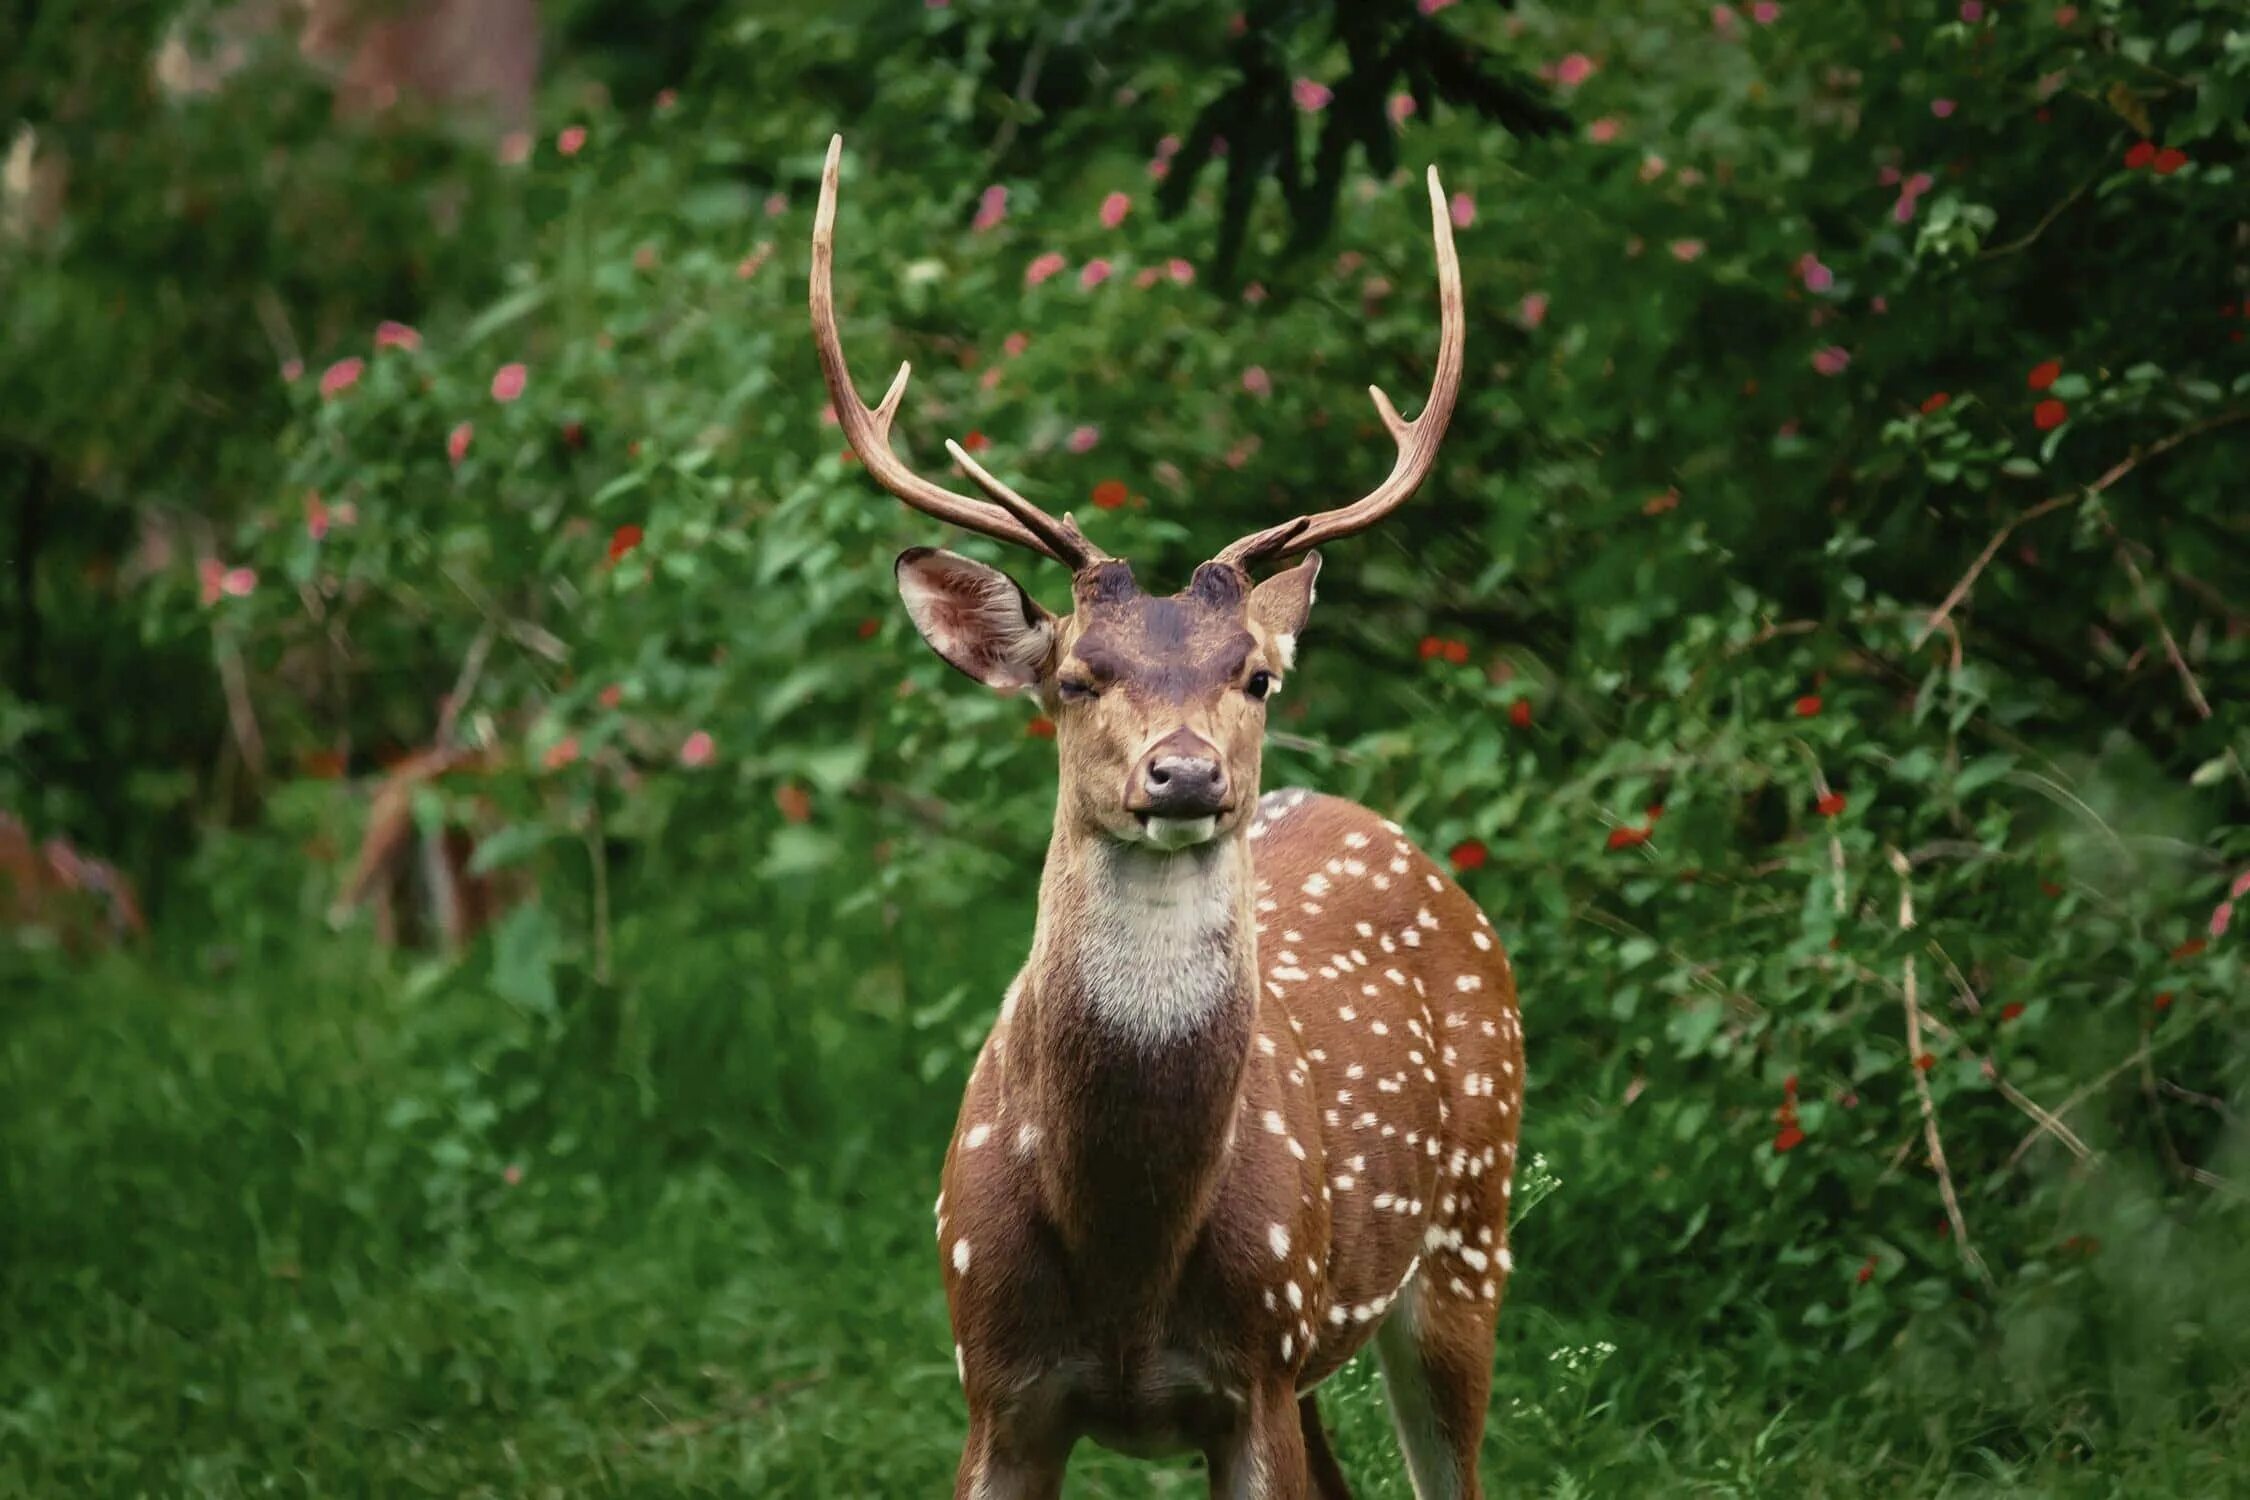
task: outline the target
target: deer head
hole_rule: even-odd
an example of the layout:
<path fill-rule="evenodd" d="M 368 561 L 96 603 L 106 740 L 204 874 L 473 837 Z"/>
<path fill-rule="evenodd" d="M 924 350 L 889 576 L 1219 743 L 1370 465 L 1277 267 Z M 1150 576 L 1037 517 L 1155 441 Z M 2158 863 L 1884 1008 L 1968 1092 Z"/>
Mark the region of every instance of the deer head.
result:
<path fill-rule="evenodd" d="M 986 498 L 957 493 L 917 474 L 893 453 L 889 434 L 911 371 L 904 363 L 877 407 L 861 402 L 840 345 L 831 284 L 841 136 L 830 143 L 815 222 L 810 297 L 819 358 L 840 426 L 872 478 L 925 514 L 1063 562 L 1073 573 L 1071 613 L 1051 614 L 1005 572 L 951 552 L 916 547 L 899 556 L 896 572 L 902 598 L 923 639 L 950 665 L 999 691 L 1035 696 L 1056 724 L 1061 761 L 1059 827 L 1165 851 L 1199 845 L 1235 831 L 1256 804 L 1267 706 L 1289 672 L 1314 596 L 1319 543 L 1366 530 L 1409 498 L 1431 470 L 1458 394 L 1463 366 L 1464 314 L 1447 204 L 1434 167 L 1428 174 L 1440 291 L 1441 332 L 1435 378 L 1422 412 L 1409 423 L 1377 387 L 1369 393 L 1398 450 L 1391 472 L 1373 491 L 1348 505 L 1298 517 L 1239 539 L 1196 569 L 1187 588 L 1169 597 L 1145 593 L 1128 563 L 1099 551 L 1067 514 L 1056 520 L 988 472 L 956 443 L 946 449 Z M 1255 582 L 1251 569 L 1303 555 L 1295 565 Z"/>

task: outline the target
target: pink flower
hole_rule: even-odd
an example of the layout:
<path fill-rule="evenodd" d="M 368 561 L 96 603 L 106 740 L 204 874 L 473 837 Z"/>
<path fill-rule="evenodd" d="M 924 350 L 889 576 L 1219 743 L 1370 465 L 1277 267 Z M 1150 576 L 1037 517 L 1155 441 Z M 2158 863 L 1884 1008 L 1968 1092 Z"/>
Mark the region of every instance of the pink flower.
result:
<path fill-rule="evenodd" d="M 1416 113 L 1417 103 L 1410 93 L 1400 92 L 1392 95 L 1388 102 L 1388 115 L 1395 128 L 1401 126 Z"/>
<path fill-rule="evenodd" d="M 1524 328 L 1534 330 L 1542 325 L 1547 315 L 1550 300 L 1548 294 L 1535 291 L 1524 296 L 1519 304 L 1518 319 Z"/>
<path fill-rule="evenodd" d="M 1292 98 L 1297 108 L 1306 113 L 1316 113 L 1326 108 L 1332 97 L 1332 92 L 1328 87 L 1314 80 L 1301 78 L 1292 84 Z"/>
<path fill-rule="evenodd" d="M 1152 266 L 1143 268 L 1135 274 L 1133 285 L 1139 289 L 1146 289 L 1155 286 L 1164 278 L 1163 268 Z"/>
<path fill-rule="evenodd" d="M 998 226 L 1006 217 L 1009 193 L 1005 185 L 989 185 L 981 194 L 978 208 L 972 222 L 972 229 L 977 232 L 986 232 Z"/>
<path fill-rule="evenodd" d="M 1243 295 L 1244 303 L 1255 306 L 1262 304 L 1267 298 L 1268 294 L 1262 283 L 1253 281 L 1246 286 Z"/>
<path fill-rule="evenodd" d="M 1621 130 L 1621 123 L 1613 117 L 1603 117 L 1592 122 L 1588 128 L 1588 139 L 1597 144 L 1606 144 L 1616 140 Z"/>
<path fill-rule="evenodd" d="M 1162 182 L 1168 178 L 1170 170 L 1170 163 L 1163 159 L 1153 159 L 1148 163 L 1147 172 L 1151 180 Z"/>
<path fill-rule="evenodd" d="M 421 338 L 417 331 L 410 326 L 393 320 L 384 320 L 378 324 L 374 337 L 374 347 L 378 350 L 394 347 L 411 351 L 420 348 Z"/>
<path fill-rule="evenodd" d="M 1168 160 L 1177 153 L 1181 145 L 1179 136 L 1168 134 L 1159 140 L 1156 149 L 1157 160 Z"/>
<path fill-rule="evenodd" d="M 316 542 L 324 539 L 330 528 L 330 512 L 318 490 L 308 492 L 305 504 L 307 535 Z"/>
<path fill-rule="evenodd" d="M 526 366 L 519 362 L 511 362 L 500 367 L 491 379 L 490 392 L 495 401 L 505 404 L 514 402 L 523 394 L 527 379 Z"/>
<path fill-rule="evenodd" d="M 1018 331 L 1007 335 L 1003 341 L 1004 352 L 1011 357 L 1021 356 L 1027 349 L 1029 344 L 1028 334 Z"/>
<path fill-rule="evenodd" d="M 505 1184 L 512 1187 L 520 1184 L 523 1177 L 523 1168 L 518 1164 L 511 1163 L 504 1168 L 502 1175 Z"/>
<path fill-rule="evenodd" d="M 1651 183 L 1660 178 L 1668 166 L 1665 159 L 1655 154 L 1651 153 L 1644 156 L 1637 175 L 1642 183 Z"/>
<path fill-rule="evenodd" d="M 690 734 L 682 743 L 678 752 L 678 758 L 681 765 L 688 768 L 697 768 L 707 765 L 713 760 L 716 750 L 714 737 L 707 731 L 699 729 Z"/>
<path fill-rule="evenodd" d="M 2237 900 L 2250 894 L 2250 870 L 2246 870 L 2235 878 L 2229 889 L 2229 900 Z"/>
<path fill-rule="evenodd" d="M 1433 15 L 1455 3 L 1457 0 L 1418 0 L 1418 12 L 1425 16 Z"/>
<path fill-rule="evenodd" d="M 1808 252 L 1801 256 L 1796 266 L 1796 273 L 1808 291 L 1825 292 L 1833 286 L 1833 273 L 1812 253 Z"/>
<path fill-rule="evenodd" d="M 257 573 L 246 565 L 226 569 L 220 581 L 220 588 L 226 596 L 238 598 L 248 596 L 256 587 Z"/>
<path fill-rule="evenodd" d="M 500 140 L 496 153 L 499 163 L 507 166 L 520 165 L 529 159 L 532 148 L 532 137 L 528 131 L 518 130 L 506 133 Z"/>
<path fill-rule="evenodd" d="M 1780 17 L 1781 7 L 1772 0 L 1759 0 L 1751 6 L 1752 19 L 1759 25 L 1771 25 Z"/>
<path fill-rule="evenodd" d="M 1168 260 L 1165 268 L 1168 276 L 1175 284 L 1184 286 L 1192 283 L 1194 279 L 1194 269 L 1188 261 L 1176 257 Z"/>
<path fill-rule="evenodd" d="M 333 398 L 356 385 L 365 367 L 362 359 L 355 356 L 335 361 L 322 375 L 319 388 L 323 397 Z"/>
<path fill-rule="evenodd" d="M 1683 263 L 1693 262 L 1701 257 L 1705 249 L 1704 242 L 1696 239 L 1681 239 L 1671 242 L 1669 249 L 1674 258 Z"/>
<path fill-rule="evenodd" d="M 1878 170 L 1878 181 L 1880 185 L 1889 186 L 1898 184 L 1901 179 L 1901 171 L 1895 164 L 1886 164 Z"/>
<path fill-rule="evenodd" d="M 556 139 L 556 149 L 562 155 L 568 157 L 577 155 L 586 143 L 587 131 L 583 126 L 571 125 L 560 131 Z"/>
<path fill-rule="evenodd" d="M 1565 88 L 1577 88 L 1597 70 L 1597 63 L 1584 53 L 1574 52 L 1567 55 L 1556 65 L 1555 74 L 1557 83 Z"/>
<path fill-rule="evenodd" d="M 1870 300 L 1870 309 L 1878 315 L 1887 314 L 1888 306 L 1887 298 L 1878 294 Z"/>
<path fill-rule="evenodd" d="M 1962 0 L 1959 10 L 1961 21 L 1970 24 L 1974 24 L 1982 20 L 1985 8 L 1981 0 Z"/>
<path fill-rule="evenodd" d="M 763 206 L 764 213 L 769 217 L 780 217 L 787 212 L 789 205 L 787 194 L 776 192 L 769 195 L 765 200 Z"/>
<path fill-rule="evenodd" d="M 1065 445 L 1068 451 L 1074 454 L 1083 454 L 1090 451 L 1097 445 L 1100 435 L 1098 427 L 1088 424 L 1083 424 L 1073 429 L 1069 435 Z"/>
<path fill-rule="evenodd" d="M 1454 226 L 1458 228 L 1467 228 L 1472 224 L 1475 216 L 1475 202 L 1473 196 L 1465 191 L 1457 191 L 1450 197 L 1450 217 Z"/>
<path fill-rule="evenodd" d="M 1244 390 L 1251 394 L 1262 398 L 1270 395 L 1272 388 L 1270 377 L 1262 366 L 1254 365 L 1243 370 L 1241 381 Z"/>
<path fill-rule="evenodd" d="M 1123 192 L 1113 191 L 1104 198 L 1099 213 L 1100 221 L 1104 228 L 1113 230 L 1119 227 L 1130 213 L 1132 199 Z"/>
<path fill-rule="evenodd" d="M 655 109 L 660 112 L 668 112 L 676 108 L 678 103 L 678 95 L 676 89 L 668 87 L 659 91 L 654 102 Z"/>
<path fill-rule="evenodd" d="M 1812 365 L 1817 372 L 1825 376 L 1834 376 L 1842 373 L 1850 364 L 1850 353 L 1841 346 L 1831 345 L 1816 351 L 1812 357 Z"/>
<path fill-rule="evenodd" d="M 1933 115 L 1941 120 L 1951 117 L 1957 108 L 1956 101 L 1950 98 L 1941 98 L 1931 100 L 1930 108 Z"/>
<path fill-rule="evenodd" d="M 199 561 L 197 565 L 200 604 L 207 608 L 217 603 L 222 596 L 222 587 L 224 568 L 217 560 L 205 558 Z"/>
<path fill-rule="evenodd" d="M 283 362 L 280 373 L 284 382 L 292 384 L 302 377 L 305 368 L 302 359 L 292 357 Z"/>
<path fill-rule="evenodd" d="M 2064 5 L 2057 8 L 2054 14 L 2055 24 L 2060 28 L 2068 28 L 2074 24 L 2078 16 L 2078 8 L 2074 5 Z"/>
<path fill-rule="evenodd" d="M 1028 265 L 1025 275 L 1026 285 L 1035 287 L 1066 269 L 1067 262 L 1060 253 L 1049 251 L 1038 256 Z"/>
<path fill-rule="evenodd" d="M 463 421 L 449 431 L 446 447 L 450 462 L 456 467 L 463 461 L 470 447 L 474 430 L 471 422 Z"/>
<path fill-rule="evenodd" d="M 1909 195 L 1918 196 L 1930 190 L 1934 185 L 1934 178 L 1928 172 L 1915 172 L 1904 184 L 1903 191 Z"/>
<path fill-rule="evenodd" d="M 1086 264 L 1082 269 L 1080 277 L 1082 287 L 1088 289 L 1098 286 L 1110 276 L 1112 271 L 1111 263 L 1105 258 L 1097 257 Z"/>
<path fill-rule="evenodd" d="M 2214 909 L 2209 920 L 2209 935 L 2214 938 L 2223 937 L 2229 928 L 2233 914 L 2233 902 L 2221 903 Z"/>
<path fill-rule="evenodd" d="M 1724 32 L 1730 32 L 1735 26 L 1738 19 L 1737 14 L 1731 6 L 1726 4 L 1716 4 L 1711 7 L 1710 18 L 1714 29 Z"/>

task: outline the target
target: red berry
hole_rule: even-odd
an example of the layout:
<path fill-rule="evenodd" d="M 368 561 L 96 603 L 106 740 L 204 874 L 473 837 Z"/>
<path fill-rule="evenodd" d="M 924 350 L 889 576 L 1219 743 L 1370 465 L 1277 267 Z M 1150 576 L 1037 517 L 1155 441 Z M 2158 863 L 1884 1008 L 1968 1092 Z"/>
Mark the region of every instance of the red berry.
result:
<path fill-rule="evenodd" d="M 2137 170 L 2150 164 L 2157 156 L 2157 149 L 2152 141 L 2142 140 L 2129 149 L 2124 158 L 2124 165 L 2131 170 Z"/>
<path fill-rule="evenodd" d="M 1481 868 L 1487 863 L 1489 856 L 1487 846 L 1479 840 L 1469 839 L 1456 844 L 1449 854 L 1450 861 L 1456 871 L 1466 873 Z"/>
<path fill-rule="evenodd" d="M 1822 698 L 1817 695 L 1804 695 L 1795 700 L 1793 711 L 1797 717 L 1806 718 L 1817 716 L 1822 710 Z"/>
<path fill-rule="evenodd" d="M 1933 415 L 1942 410 L 1950 403 L 1951 398 L 1949 393 L 1940 391 L 1929 395 L 1920 405 L 1920 411 L 1925 415 Z"/>
<path fill-rule="evenodd" d="M 2022 1002 L 2010 1002 L 2002 1007 L 2000 1014 L 2002 1022 L 2014 1021 L 2023 1014 L 2025 1007 Z"/>
<path fill-rule="evenodd" d="M 1649 836 L 1648 830 L 1626 826 L 1611 829 L 1607 837 L 1606 847 L 1613 851 L 1637 846 L 1645 843 Z"/>
<path fill-rule="evenodd" d="M 2028 387 L 2035 391 L 2043 391 L 2049 388 L 2061 374 L 2062 367 L 2060 361 L 2048 360 L 2037 365 L 2030 371 L 2027 380 Z"/>
<path fill-rule="evenodd" d="M 2188 163 L 2189 158 L 2183 150 L 2168 147 L 2158 152 L 2153 160 L 2153 169 L 2159 176 L 2169 176 Z"/>
<path fill-rule="evenodd" d="M 1816 810 L 1821 816 L 1834 817 L 1841 813 L 1847 807 L 1847 798 L 1842 794 L 1833 792 L 1819 798 L 1815 804 Z"/>
<path fill-rule="evenodd" d="M 2060 400 L 2049 398 L 2038 403 L 2034 410 L 2033 417 L 2035 427 L 2041 431 L 2050 431 L 2067 421 L 2069 413 L 2066 404 Z"/>
<path fill-rule="evenodd" d="M 1128 487 L 1120 481 L 1112 479 L 1100 482 L 1093 488 L 1091 499 L 1096 509 L 1113 510 L 1122 507 L 1128 498 Z"/>
<path fill-rule="evenodd" d="M 1508 712 L 1509 722 L 1516 728 L 1527 728 L 1531 725 L 1533 717 L 1532 706 L 1528 700 L 1519 699 L 1510 705 Z"/>
<path fill-rule="evenodd" d="M 1042 715 L 1033 718 L 1026 726 L 1027 734 L 1035 738 L 1051 740 L 1055 738 L 1056 726 L 1052 720 Z"/>

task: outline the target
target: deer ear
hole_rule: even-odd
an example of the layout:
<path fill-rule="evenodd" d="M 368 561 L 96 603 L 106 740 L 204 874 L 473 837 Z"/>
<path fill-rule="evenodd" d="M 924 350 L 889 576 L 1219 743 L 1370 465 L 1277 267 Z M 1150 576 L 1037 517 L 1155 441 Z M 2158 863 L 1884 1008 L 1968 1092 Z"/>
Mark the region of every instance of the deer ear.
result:
<path fill-rule="evenodd" d="M 911 548 L 899 555 L 895 569 L 900 594 L 917 629 L 935 652 L 956 669 L 997 690 L 1012 693 L 1035 687 L 1048 670 L 1056 634 L 1056 620 L 1006 574 L 985 564 L 937 548 Z"/>
<path fill-rule="evenodd" d="M 1302 632 L 1314 599 L 1314 586 L 1320 566 L 1319 554 L 1310 553 L 1296 566 L 1256 584 L 1251 594 L 1249 608 L 1252 618 L 1270 634 L 1281 657 L 1280 667 L 1285 671 L 1293 665 L 1297 638 Z"/>

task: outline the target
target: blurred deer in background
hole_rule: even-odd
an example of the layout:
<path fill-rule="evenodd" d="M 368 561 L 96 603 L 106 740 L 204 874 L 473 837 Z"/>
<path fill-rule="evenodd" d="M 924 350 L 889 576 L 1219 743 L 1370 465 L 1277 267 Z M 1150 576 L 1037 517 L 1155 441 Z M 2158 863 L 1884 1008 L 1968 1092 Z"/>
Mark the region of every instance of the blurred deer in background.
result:
<path fill-rule="evenodd" d="M 110 863 L 84 855 L 60 837 L 36 844 L 26 826 L 11 814 L 0 812 L 0 928 L 16 933 L 30 930 L 50 934 L 67 952 L 79 956 L 95 946 L 109 946 L 146 936 L 146 925 L 133 884 Z"/>
<path fill-rule="evenodd" d="M 1513 972 L 1483 912 L 1395 824 L 1353 803 L 1300 790 L 1259 793 L 1267 705 L 1292 668 L 1314 594 L 1318 543 L 1362 532 L 1406 500 L 1430 471 L 1462 381 L 1465 316 L 1445 197 L 1429 172 L 1442 321 L 1433 390 L 1413 422 L 1371 393 L 1399 452 L 1389 477 L 1361 500 L 1247 535 L 1201 566 L 1179 595 L 1145 593 L 1132 569 L 947 445 L 986 499 L 953 492 L 913 472 L 889 446 L 908 367 L 872 410 L 861 402 L 840 346 L 831 284 L 840 138 L 828 153 L 814 233 L 810 308 L 825 381 L 846 437 L 874 480 L 919 511 L 1061 562 L 1072 572 L 1072 612 L 1052 615 L 1005 573 L 957 554 L 917 546 L 897 559 L 905 608 L 938 656 L 997 691 L 1034 697 L 1056 724 L 1061 782 L 1030 953 L 973 1068 L 943 1171 L 936 1230 L 970 1423 L 957 1497 L 1054 1497 L 1080 1438 L 1133 1453 L 1202 1452 L 1214 1496 L 1345 1496 L 1315 1405 L 1314 1389 L 1372 1340 L 1418 1496 L 1474 1496 L 1498 1305 L 1511 1266 L 1506 1225 L 1525 1081 Z M 1303 561 L 1256 582 L 1251 570 L 1301 554 Z"/>
<path fill-rule="evenodd" d="M 434 937 L 456 952 L 465 946 L 526 893 L 525 877 L 515 872 L 481 872 L 471 869 L 480 835 L 492 831 L 450 817 L 431 829 L 417 816 L 416 801 L 450 775 L 489 773 L 501 764 L 497 750 L 476 747 L 424 750 L 388 768 L 370 799 L 366 828 L 350 872 L 328 916 L 332 926 L 341 926 L 359 906 L 372 904 L 377 938 L 386 947 L 418 946 Z"/>

